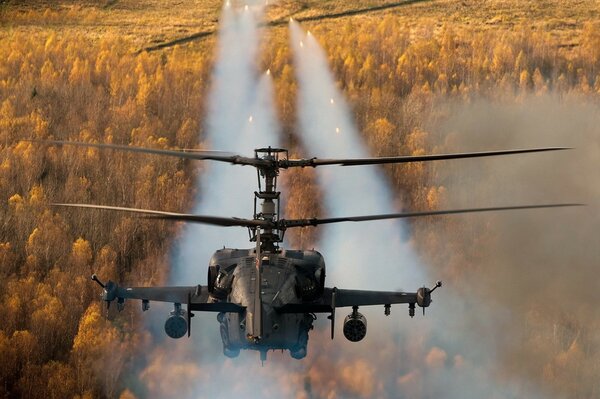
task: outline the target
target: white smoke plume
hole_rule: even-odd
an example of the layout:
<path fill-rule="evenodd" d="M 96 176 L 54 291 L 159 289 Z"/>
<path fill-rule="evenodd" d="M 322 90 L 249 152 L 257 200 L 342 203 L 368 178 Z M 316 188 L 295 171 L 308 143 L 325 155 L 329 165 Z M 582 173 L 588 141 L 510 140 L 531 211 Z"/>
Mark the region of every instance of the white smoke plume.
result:
<path fill-rule="evenodd" d="M 165 337 L 162 326 L 170 308 L 155 307 L 153 314 L 154 341 L 146 365 L 138 376 L 145 385 L 145 396 L 154 398 L 181 397 L 185 398 L 272 397 L 291 397 L 298 384 L 271 384 L 272 379 L 279 375 L 281 380 L 293 377 L 288 371 L 277 367 L 277 355 L 261 369 L 258 352 L 242 352 L 239 358 L 232 360 L 223 355 L 218 323 L 214 314 L 197 312 L 192 323 L 192 338 L 175 340 Z M 229 2 L 224 4 L 218 43 L 218 55 L 214 70 L 212 87 L 208 100 L 206 124 L 210 149 L 229 151 L 252 157 L 254 148 L 279 145 L 279 129 L 272 97 L 272 79 L 268 71 L 258 72 L 256 62 L 260 36 L 258 26 L 263 10 L 261 5 L 237 7 Z M 256 188 L 256 172 L 254 168 L 218 164 L 206 162 L 204 173 L 199 178 L 199 188 L 193 212 L 200 214 L 247 217 L 252 216 L 253 194 Z M 249 246 L 247 231 L 241 228 L 223 228 L 188 224 L 172 258 L 171 283 L 179 285 L 206 284 L 206 269 L 212 253 L 223 246 L 243 248 Z"/>
<path fill-rule="evenodd" d="M 423 282 L 418 259 L 408 243 L 400 240 L 405 228 L 400 221 L 378 221 L 374 222 L 339 224 L 325 227 L 323 249 L 327 254 L 329 281 L 351 288 L 379 289 L 399 289 L 394 280 L 414 287 Z M 300 128 L 303 142 L 312 156 L 334 158 L 359 158 L 369 156 L 353 123 L 349 109 L 330 72 L 324 52 L 311 34 L 303 34 L 297 23 L 293 21 L 290 25 L 292 46 L 299 85 L 298 99 Z M 392 213 L 398 211 L 394 204 L 394 200 L 378 167 L 341 167 L 331 166 L 318 169 L 319 182 L 325 189 L 325 205 L 329 216 L 351 216 L 378 213 Z M 384 270 L 393 270 L 396 278 L 391 280 Z"/>
<path fill-rule="evenodd" d="M 486 300 L 502 307 L 507 315 L 503 323 L 492 319 L 505 334 L 496 334 L 492 342 L 498 346 L 503 367 L 511 373 L 526 375 L 552 388 L 552 397 L 594 397 L 600 388 L 598 384 L 600 341 L 598 335 L 600 284 L 597 278 L 600 250 L 597 244 L 600 227 L 600 181 L 597 173 L 600 162 L 600 112 L 598 103 L 589 98 L 547 93 L 525 96 L 518 102 L 506 104 L 479 99 L 467 105 L 450 103 L 447 107 L 449 117 L 438 129 L 447 138 L 448 146 L 472 150 L 482 148 L 511 148 L 541 145 L 575 147 L 569 151 L 508 159 L 497 159 L 475 165 L 469 162 L 450 170 L 438 171 L 448 190 L 447 202 L 452 203 L 512 203 L 584 202 L 587 207 L 497 215 L 492 219 L 496 238 L 477 251 L 482 254 L 480 262 L 470 273 L 470 284 L 475 284 Z"/>
<path fill-rule="evenodd" d="M 388 319 L 381 318 L 382 308 L 376 315 L 365 309 L 370 321 L 367 337 L 357 345 L 338 341 L 334 344 L 312 341 L 313 348 L 324 345 L 319 356 L 308 360 L 311 379 L 318 379 L 321 372 L 327 374 L 335 381 L 329 389 L 318 383 L 321 396 L 346 397 L 408 397 L 483 398 L 536 397 L 539 388 L 514 378 L 502 376 L 498 368 L 496 347 L 488 343 L 499 325 L 507 324 L 511 314 L 501 307 L 480 304 L 475 298 L 463 298 L 453 294 L 450 287 L 437 291 L 427 319 L 407 320 L 406 310 L 398 305 L 391 310 L 395 318 L 400 318 L 402 326 L 398 327 Z M 326 229 L 321 249 L 327 259 L 329 284 L 384 290 L 401 288 L 411 290 L 436 278 L 424 276 L 424 268 L 410 244 L 400 240 L 405 230 L 401 222 L 355 224 L 348 223 Z M 349 111 L 329 70 L 324 52 L 311 34 L 304 34 L 296 23 L 291 22 L 291 43 L 299 87 L 298 95 L 300 126 L 304 143 L 311 156 L 330 157 L 363 157 L 368 155 L 352 122 Z M 328 216 L 357 215 L 397 211 L 381 171 L 374 167 L 348 168 L 324 167 L 317 173 L 325 191 L 325 202 Z M 355 385 L 343 380 L 346 372 L 352 376 Z M 360 382 L 365 373 L 369 376 Z"/>
<path fill-rule="evenodd" d="M 259 44 L 258 22 L 262 13 L 261 6 L 237 9 L 227 3 L 223 8 L 219 38 L 217 61 L 214 70 L 212 86 L 208 101 L 206 124 L 210 149 L 225 150 L 248 156 L 252 155 L 252 150 L 258 146 L 276 145 L 277 140 L 277 124 L 270 99 L 271 95 L 270 75 L 266 74 L 260 78 L 255 62 Z M 256 170 L 249 167 L 242 167 L 206 162 L 206 173 L 200 177 L 198 194 L 193 212 L 200 214 L 247 217 L 252 214 L 252 199 L 250 195 L 254 190 Z M 198 225 L 189 225 L 178 247 L 172 267 L 172 283 L 187 284 L 191 281 L 204 281 L 207 261 L 216 248 L 226 245 L 247 245 L 247 232 L 240 228 L 217 228 Z"/>

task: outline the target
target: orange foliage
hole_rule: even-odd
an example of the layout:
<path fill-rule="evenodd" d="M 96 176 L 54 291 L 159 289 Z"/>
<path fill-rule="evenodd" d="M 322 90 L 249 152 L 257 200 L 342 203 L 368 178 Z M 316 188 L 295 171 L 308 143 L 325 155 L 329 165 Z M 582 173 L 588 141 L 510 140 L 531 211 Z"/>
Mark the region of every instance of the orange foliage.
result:
<path fill-rule="evenodd" d="M 137 319 L 130 309 L 113 324 L 102 317 L 95 289 L 87 280 L 92 269 L 109 278 L 140 283 L 165 276 L 164 259 L 174 232 L 173 226 L 110 214 L 50 208 L 49 202 L 76 201 L 181 211 L 189 206 L 195 171 L 188 162 L 113 152 L 47 147 L 20 140 L 34 137 L 141 145 L 162 148 L 202 147 L 202 113 L 211 59 L 206 53 L 177 48 L 167 52 L 131 55 L 129 43 L 108 36 L 92 42 L 84 37 L 37 34 L 7 33 L 0 44 L 0 191 L 0 283 L 0 396 L 45 397 L 135 397 L 119 380 L 141 336 L 135 330 Z M 485 32 L 459 26 L 411 28 L 390 16 L 360 24 L 351 19 L 334 29 L 318 26 L 316 35 L 326 48 L 333 70 L 356 112 L 356 119 L 375 155 L 430 153 L 434 142 L 424 122 L 440 116 L 433 112 L 435 100 L 443 97 L 463 102 L 478 97 L 518 99 L 522 93 L 553 91 L 562 94 L 600 96 L 600 29 L 597 24 L 586 24 L 578 49 L 568 52 L 551 35 L 522 26 L 503 32 Z M 386 169 L 405 207 L 437 208 L 446 201 L 445 187 L 430 183 L 433 172 L 427 165 L 415 164 Z M 294 146 L 294 116 L 296 84 L 287 46 L 278 41 L 264 50 L 276 83 L 277 102 L 287 145 Z M 286 217 L 319 216 L 318 189 L 310 169 L 289 173 L 284 179 L 290 190 Z M 554 360 L 544 372 L 549 380 L 555 378 L 580 356 L 581 349 L 576 345 Z M 368 396 L 375 391 L 367 379 L 351 379 L 364 365 L 355 364 L 342 371 L 357 396 Z M 312 233 L 301 230 L 289 233 L 293 245 L 310 246 L 316 240 Z M 69 22 L 71 14 L 49 10 L 44 16 L 50 24 Z M 436 364 L 447 361 L 445 354 L 431 352 L 426 361 Z"/>

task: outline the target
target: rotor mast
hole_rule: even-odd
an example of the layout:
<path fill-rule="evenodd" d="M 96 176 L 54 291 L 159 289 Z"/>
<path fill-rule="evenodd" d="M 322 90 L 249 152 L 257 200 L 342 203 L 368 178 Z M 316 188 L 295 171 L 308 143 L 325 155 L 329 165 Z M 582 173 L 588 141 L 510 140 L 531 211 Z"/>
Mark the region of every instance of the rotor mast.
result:
<path fill-rule="evenodd" d="M 267 162 L 262 162 L 257 165 L 258 190 L 254 192 L 254 219 L 268 222 L 267 227 L 249 227 L 250 240 L 254 242 L 259 241 L 261 251 L 268 252 L 279 252 L 278 242 L 282 242 L 284 231 L 273 226 L 279 226 L 280 210 L 280 193 L 277 189 L 277 180 L 279 173 L 279 164 L 288 160 L 288 151 L 284 149 L 278 148 L 267 147 L 255 149 L 255 159 Z"/>

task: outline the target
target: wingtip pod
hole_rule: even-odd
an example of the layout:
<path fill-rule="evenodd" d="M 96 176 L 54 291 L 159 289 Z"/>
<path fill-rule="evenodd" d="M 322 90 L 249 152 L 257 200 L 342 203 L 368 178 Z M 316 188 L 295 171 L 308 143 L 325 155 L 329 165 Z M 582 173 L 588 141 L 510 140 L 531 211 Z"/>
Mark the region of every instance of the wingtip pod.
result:
<path fill-rule="evenodd" d="M 111 302 L 117 299 L 118 310 L 120 311 L 123 310 L 124 304 L 124 298 L 118 296 L 119 288 L 117 284 L 110 280 L 104 283 L 100 280 L 96 274 L 91 274 L 91 280 L 97 283 L 102 288 L 102 292 L 101 299 L 105 302 L 106 316 L 107 318 Z"/>
<path fill-rule="evenodd" d="M 416 295 L 417 305 L 423 309 L 423 315 L 425 315 L 425 309 L 431 305 L 432 301 L 431 296 L 434 291 L 438 288 L 442 287 L 442 280 L 437 280 L 433 288 L 430 289 L 426 287 L 422 287 L 417 290 Z"/>

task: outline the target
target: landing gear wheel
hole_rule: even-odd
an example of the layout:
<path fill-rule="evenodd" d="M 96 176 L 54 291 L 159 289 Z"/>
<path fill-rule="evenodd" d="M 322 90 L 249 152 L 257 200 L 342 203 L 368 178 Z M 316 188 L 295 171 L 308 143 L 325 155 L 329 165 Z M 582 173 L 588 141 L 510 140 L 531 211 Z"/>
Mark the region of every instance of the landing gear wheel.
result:
<path fill-rule="evenodd" d="M 302 346 L 304 347 L 296 348 L 294 350 L 290 349 L 290 354 L 292 358 L 297 359 L 303 359 L 307 354 L 307 350 L 306 346 Z"/>
<path fill-rule="evenodd" d="M 223 344 L 223 354 L 228 357 L 230 358 L 234 358 L 238 356 L 239 356 L 240 350 L 239 348 L 232 348 L 229 341 L 228 330 L 228 328 L 226 324 L 222 323 L 220 326 L 220 332 Z"/>
<path fill-rule="evenodd" d="M 239 349 L 231 349 L 225 348 L 224 347 L 223 352 L 226 357 L 233 358 L 239 357 L 240 351 Z"/>

